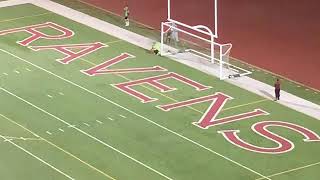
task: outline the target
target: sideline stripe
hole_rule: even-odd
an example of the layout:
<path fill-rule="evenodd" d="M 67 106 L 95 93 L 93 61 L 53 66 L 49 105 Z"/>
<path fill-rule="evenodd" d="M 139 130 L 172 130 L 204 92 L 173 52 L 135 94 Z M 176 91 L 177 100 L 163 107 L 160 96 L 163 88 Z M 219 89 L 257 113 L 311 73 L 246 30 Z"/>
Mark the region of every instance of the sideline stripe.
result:
<path fill-rule="evenodd" d="M 268 177 L 272 177 L 277 176 L 283 174 L 289 173 L 295 171 L 303 169 L 317 165 L 319 165 L 320 163 L 320 162 L 315 163 L 311 164 L 304 166 L 303 166 L 296 168 L 285 171 L 284 171 L 274 174 L 267 176 Z M 255 179 L 258 180 L 262 180 L 266 178 L 257 178 L 259 179 Z"/>
<path fill-rule="evenodd" d="M 172 178 L 169 178 L 169 177 L 154 169 L 149 166 L 134 158 L 119 150 L 103 141 L 88 133 L 76 127 L 72 127 L 72 128 L 81 133 L 89 137 L 97 142 L 113 150 L 126 157 L 150 170 L 163 177 L 169 180 L 172 180 Z M 1 90 L 20 100 L 29 105 L 46 114 L 69 126 L 73 126 L 71 124 L 64 120 L 56 116 L 41 108 L 22 98 L 16 95 L 2 87 L 0 87 L 0 91 Z"/>
<path fill-rule="evenodd" d="M 90 94 L 94 95 L 110 103 L 139 117 L 154 125 L 180 137 L 181 138 L 191 143 L 208 151 L 218 156 L 235 164 L 241 167 L 266 179 L 271 180 L 271 179 L 254 170 L 231 159 L 209 148 L 205 147 L 205 146 L 186 137 L 159 124 L 131 110 L 116 103 L 111 100 L 104 97 L 94 92 L 87 89 L 86 88 L 75 83 L 62 77 L 51 72 L 22 58 L 7 51 L 0 48 L 0 52 L 1 51 L 10 55 L 20 60 L 37 68 L 66 82 L 85 91 Z M 109 147 L 108 145 L 96 138 L 90 135 L 87 136 L 89 136 L 97 141 L 102 143 Z M 81 130 L 75 127 L 74 128 L 83 133 L 86 133 Z M 139 161 L 135 161 L 140 164 L 141 162 Z M 149 169 L 151 167 L 145 166 Z M 162 174 L 163 177 L 167 177 L 165 176 Z"/>
<path fill-rule="evenodd" d="M 75 179 L 63 172 L 47 162 L 33 154 L 27 150 L 11 141 L 11 140 L 8 139 L 3 136 L 0 135 L 0 137 L 4 139 L 6 142 L 10 142 L 9 143 L 23 151 L 36 159 L 49 167 L 53 169 L 59 173 L 63 175 L 69 179 L 74 180 L 75 180 Z"/>
<path fill-rule="evenodd" d="M 85 165 L 91 168 L 91 169 L 100 173 L 106 177 L 112 180 L 116 180 L 116 179 L 107 174 L 100 170 L 88 163 L 82 160 L 76 156 L 60 147 L 56 145 L 50 141 L 38 135 L 29 129 L 20 124 L 13 120 L 7 117 L 2 114 L 0 114 L 0 116 L 1 116 L 14 124 L 18 126 L 37 137 L 39 137 L 44 141 L 56 148 L 70 156 L 75 159 L 79 161 Z"/>

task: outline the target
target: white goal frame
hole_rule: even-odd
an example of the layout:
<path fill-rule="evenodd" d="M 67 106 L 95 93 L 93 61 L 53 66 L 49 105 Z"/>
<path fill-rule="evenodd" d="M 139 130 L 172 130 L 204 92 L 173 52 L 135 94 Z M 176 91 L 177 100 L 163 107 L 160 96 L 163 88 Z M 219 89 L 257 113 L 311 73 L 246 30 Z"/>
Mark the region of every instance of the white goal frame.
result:
<path fill-rule="evenodd" d="M 232 48 L 232 44 L 230 43 L 224 44 L 220 44 L 214 41 L 218 36 L 218 4 L 218 0 L 214 0 L 214 31 L 204 25 L 198 25 L 192 26 L 178 21 L 171 18 L 171 0 L 168 0 L 167 22 L 161 22 L 161 44 L 160 55 L 167 55 L 171 53 L 164 52 L 164 47 L 168 45 L 164 45 L 164 34 L 165 36 L 164 28 L 166 25 L 170 29 L 174 29 L 196 38 L 200 39 L 210 44 L 210 55 L 205 54 L 194 49 L 189 49 L 185 50 L 185 51 L 194 53 L 203 57 L 210 61 L 212 63 L 219 62 L 219 77 L 221 80 L 226 79 L 232 77 L 236 77 L 243 76 L 253 73 L 237 66 L 232 65 L 228 62 L 223 62 L 224 56 L 228 56 Z M 223 76 L 224 65 L 231 69 L 229 71 L 233 70 L 238 69 L 244 72 L 244 73 L 233 74 L 232 76 Z M 196 32 L 206 35 L 207 38 L 202 37 L 179 28 L 181 26 L 187 29 L 190 29 Z M 215 46 L 218 47 L 216 52 L 219 52 L 219 57 L 215 59 Z M 174 24 L 178 25 L 177 27 L 171 25 Z M 227 50 L 223 51 L 227 46 Z"/>

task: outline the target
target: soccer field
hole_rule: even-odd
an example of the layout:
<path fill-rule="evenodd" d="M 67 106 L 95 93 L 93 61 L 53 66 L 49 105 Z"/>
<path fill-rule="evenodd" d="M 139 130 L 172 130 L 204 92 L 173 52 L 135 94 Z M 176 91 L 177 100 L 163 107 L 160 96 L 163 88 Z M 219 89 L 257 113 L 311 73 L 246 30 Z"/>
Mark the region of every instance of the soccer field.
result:
<path fill-rule="evenodd" d="M 169 59 L 151 54 L 146 50 L 114 37 L 31 4 L 24 4 L 1 8 L 0 15 L 0 140 L 1 159 L 0 164 L 0 178 L 4 180 L 48 180 L 69 179 L 98 180 L 102 179 L 137 180 L 175 179 L 184 180 L 259 180 L 265 179 L 280 180 L 320 180 L 320 159 L 318 155 L 320 148 L 320 121 L 218 79 L 202 72 Z"/>

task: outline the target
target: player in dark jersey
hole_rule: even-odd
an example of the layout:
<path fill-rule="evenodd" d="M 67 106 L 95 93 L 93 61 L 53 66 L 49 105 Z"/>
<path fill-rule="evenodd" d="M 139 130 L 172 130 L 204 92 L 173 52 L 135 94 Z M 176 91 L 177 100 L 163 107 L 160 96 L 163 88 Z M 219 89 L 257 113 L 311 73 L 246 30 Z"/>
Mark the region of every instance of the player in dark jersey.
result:
<path fill-rule="evenodd" d="M 280 86 L 280 81 L 281 80 L 277 79 L 274 85 L 275 89 L 275 97 L 276 97 L 275 101 L 280 100 L 280 88 L 281 84 Z"/>

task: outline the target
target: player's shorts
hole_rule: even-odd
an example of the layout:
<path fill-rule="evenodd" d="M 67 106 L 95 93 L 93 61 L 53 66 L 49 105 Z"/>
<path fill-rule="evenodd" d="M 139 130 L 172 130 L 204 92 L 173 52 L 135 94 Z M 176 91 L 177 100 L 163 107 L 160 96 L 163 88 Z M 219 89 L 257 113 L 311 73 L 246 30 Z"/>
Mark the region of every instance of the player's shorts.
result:
<path fill-rule="evenodd" d="M 154 54 L 158 55 L 159 51 L 160 50 L 155 49 L 154 51 L 153 49 Z"/>

